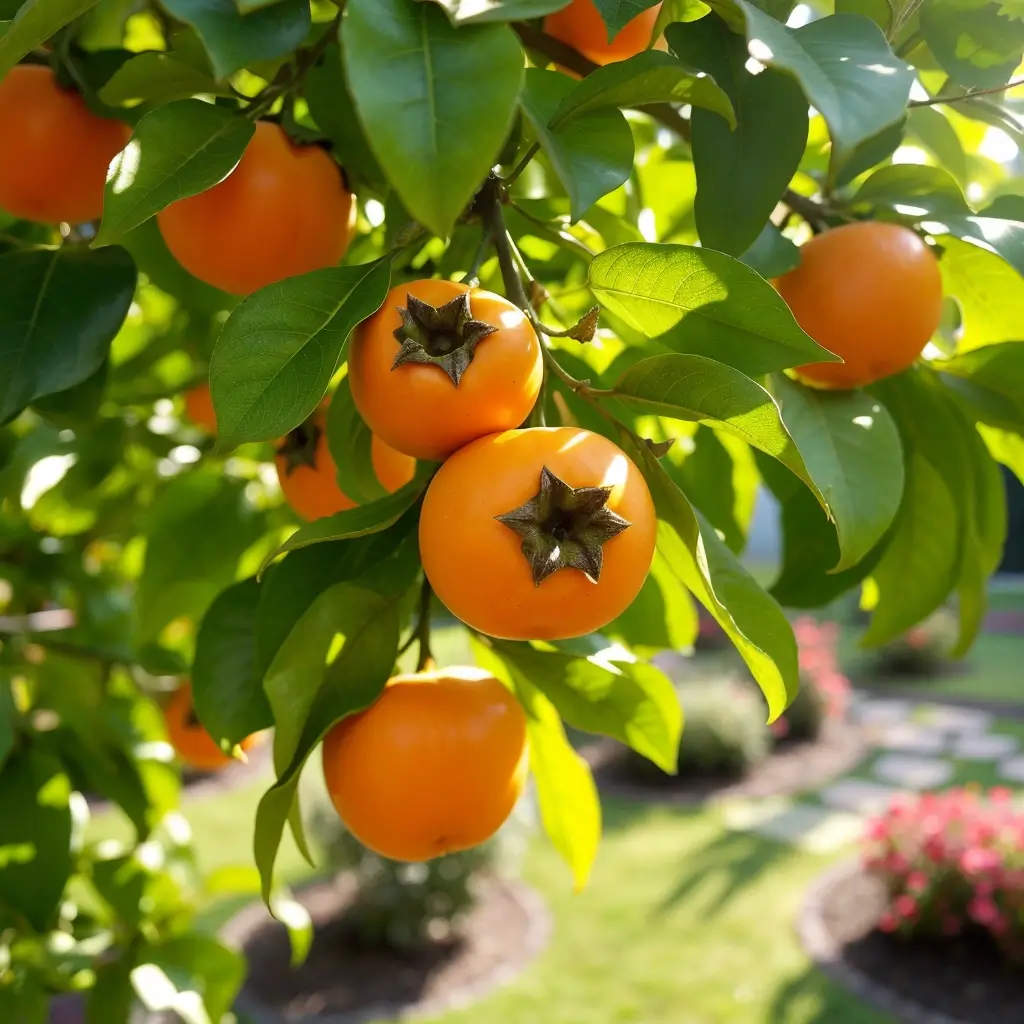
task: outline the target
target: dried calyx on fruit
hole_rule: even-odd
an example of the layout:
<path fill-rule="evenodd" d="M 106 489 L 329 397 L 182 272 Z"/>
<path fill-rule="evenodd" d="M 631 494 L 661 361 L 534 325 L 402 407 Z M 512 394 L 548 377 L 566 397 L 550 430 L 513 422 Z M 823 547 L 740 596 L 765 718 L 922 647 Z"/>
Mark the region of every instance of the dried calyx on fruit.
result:
<path fill-rule="evenodd" d="M 438 366 L 448 375 L 456 388 L 473 358 L 475 347 L 482 340 L 499 329 L 494 325 L 473 319 L 470 304 L 470 292 L 464 292 L 443 306 L 435 307 L 408 293 L 405 307 L 397 307 L 403 324 L 393 334 L 402 345 L 392 365 L 392 371 L 405 363 L 418 363 Z"/>
<path fill-rule="evenodd" d="M 572 488 L 544 466 L 541 472 L 539 493 L 521 506 L 495 518 L 518 534 L 523 540 L 522 549 L 531 567 L 535 586 L 539 586 L 547 577 L 562 568 L 580 569 L 593 583 L 600 579 L 603 561 L 603 544 L 629 527 L 629 522 L 606 506 L 612 488 L 596 486 Z"/>
<path fill-rule="evenodd" d="M 283 458 L 285 474 L 289 475 L 302 465 L 316 469 L 316 455 L 323 428 L 311 419 L 301 424 L 287 434 L 277 452 L 278 456 Z"/>

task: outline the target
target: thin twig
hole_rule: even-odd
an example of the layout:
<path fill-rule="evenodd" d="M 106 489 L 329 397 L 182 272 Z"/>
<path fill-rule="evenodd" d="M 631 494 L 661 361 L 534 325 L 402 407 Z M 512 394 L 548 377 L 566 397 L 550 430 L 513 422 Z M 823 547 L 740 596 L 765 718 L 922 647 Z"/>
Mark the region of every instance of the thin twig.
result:
<path fill-rule="evenodd" d="M 431 627 L 431 612 L 432 590 L 425 573 L 420 595 L 419 618 L 416 634 L 419 645 L 419 653 L 416 671 L 419 672 L 430 669 L 435 664 L 430 645 Z"/>
<path fill-rule="evenodd" d="M 943 95 L 930 97 L 924 100 L 912 100 L 907 106 L 914 107 L 922 107 L 936 105 L 949 105 L 978 97 L 997 94 L 1024 85 L 1024 78 L 1020 78 L 999 86 L 981 89 L 970 90 L 958 95 Z"/>
<path fill-rule="evenodd" d="M 540 143 L 535 141 L 520 161 L 504 180 L 506 188 L 516 181 L 540 150 Z"/>
<path fill-rule="evenodd" d="M 490 233 L 485 231 L 482 236 L 470 266 L 463 278 L 461 283 L 471 288 L 476 287 L 479 283 L 479 273 L 485 259 L 492 244 L 492 239 Z"/>

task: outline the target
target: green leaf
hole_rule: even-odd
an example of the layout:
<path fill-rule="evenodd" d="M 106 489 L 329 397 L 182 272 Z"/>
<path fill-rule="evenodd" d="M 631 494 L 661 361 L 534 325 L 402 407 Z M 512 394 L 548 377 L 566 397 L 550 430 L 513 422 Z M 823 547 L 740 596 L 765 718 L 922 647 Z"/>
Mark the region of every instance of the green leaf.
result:
<path fill-rule="evenodd" d="M 349 83 L 359 116 L 375 155 L 410 214 L 436 234 L 446 236 L 494 163 L 511 125 L 523 80 L 523 52 L 513 31 L 506 25 L 491 24 L 454 27 L 437 4 L 405 0 L 351 0 L 346 7 L 342 36 Z"/>
<path fill-rule="evenodd" d="M 208 189 L 226 177 L 236 166 L 254 133 L 253 123 L 231 111 L 194 99 L 183 99 L 157 108 L 141 118 L 126 146 L 111 164 L 105 188 L 103 218 L 94 245 L 108 245 L 176 201 Z"/>
<path fill-rule="evenodd" d="M 311 29 L 311 18 L 308 0 L 281 0 L 266 8 L 242 16 L 233 0 L 166 0 L 165 6 L 171 13 L 196 29 L 208 53 L 217 77 L 224 78 L 251 64 L 275 59 L 291 52 L 305 40 Z"/>
<path fill-rule="evenodd" d="M 24 56 L 56 34 L 58 30 L 83 14 L 96 4 L 97 0 L 25 0 L 4 31 L 0 31 L 0 80 Z"/>
<path fill-rule="evenodd" d="M 256 639 L 260 677 L 264 675 L 288 634 L 316 598 L 333 584 L 362 577 L 372 570 L 377 574 L 388 571 L 392 562 L 402 563 L 404 547 L 415 537 L 417 517 L 413 509 L 388 529 L 362 537 L 332 542 L 293 552 L 267 572 L 263 585 L 257 621 Z"/>
<path fill-rule="evenodd" d="M 359 505 L 380 499 L 388 493 L 378 480 L 372 461 L 372 433 L 356 409 L 352 396 L 347 375 L 339 384 L 331 399 L 326 426 L 328 444 L 337 469 L 337 478 L 340 489 Z"/>
<path fill-rule="evenodd" d="M 443 8 L 454 25 L 528 20 L 546 15 L 566 6 L 566 0 L 433 0 Z"/>
<path fill-rule="evenodd" d="M 10 682 L 7 678 L 0 676 L 0 770 L 14 747 L 17 712 L 10 686 Z"/>
<path fill-rule="evenodd" d="M 135 1000 L 134 993 L 131 983 L 131 970 L 135 967 L 134 957 L 130 950 L 126 950 L 116 959 L 97 966 L 95 984 L 87 995 L 85 1024 L 109 1024 L 110 1021 L 129 1020 Z"/>
<path fill-rule="evenodd" d="M 688 592 L 673 572 L 661 552 L 656 552 L 654 562 L 641 590 L 627 610 L 602 629 L 602 634 L 613 640 L 618 640 L 635 650 L 659 651 L 664 649 L 685 650 L 693 645 L 698 629 L 698 620 L 695 608 Z M 714 438 L 711 431 L 706 432 Z"/>
<path fill-rule="evenodd" d="M 93 375 L 106 359 L 111 343 L 127 315 L 134 292 L 136 277 L 135 266 L 125 249 L 114 247 L 99 252 L 68 246 L 54 250 L 16 251 L 0 255 L 0 392 L 0 423 L 7 421 L 35 399 L 73 387 Z"/>
<path fill-rule="evenodd" d="M 576 88 L 572 78 L 554 71 L 529 68 L 522 100 L 523 108 L 537 133 L 537 137 L 569 196 L 572 221 L 578 220 L 598 199 L 622 185 L 628 179 L 633 163 L 634 149 L 632 133 L 622 113 L 614 108 L 602 107 L 581 116 L 563 120 L 556 129 L 550 127 L 559 110 Z"/>
<path fill-rule="evenodd" d="M 274 283 L 250 295 L 235 308 L 217 340 L 210 366 L 211 391 L 217 419 L 219 447 L 227 450 L 247 441 L 274 439 L 289 433 L 315 411 L 341 361 L 349 335 L 358 323 L 375 312 L 383 302 L 390 283 L 391 261 L 388 255 L 369 264 L 326 268 Z"/>
<path fill-rule="evenodd" d="M 876 399 L 861 391 L 825 391 L 808 388 L 780 374 L 773 376 L 770 389 L 780 407 L 782 419 L 796 443 L 811 478 L 835 524 L 842 556 L 833 568 L 839 572 L 859 563 L 876 545 L 889 528 L 900 506 L 904 480 L 903 460 L 899 434 L 886 408 Z"/>
<path fill-rule="evenodd" d="M 156 51 L 149 51 L 133 56 L 120 66 L 99 91 L 99 97 L 105 104 L 116 105 L 140 101 L 159 104 L 185 99 L 200 94 L 228 94 L 227 90 L 220 86 L 205 71 L 179 59 L 175 55 Z"/>
<path fill-rule="evenodd" d="M 595 4 L 607 29 L 607 36 L 609 43 L 633 19 L 655 5 L 656 0 L 595 0 Z"/>
<path fill-rule="evenodd" d="M 1005 466 L 1024 484 L 1024 439 L 1018 433 L 1001 430 L 978 423 L 977 429 L 988 451 L 995 460 Z"/>
<path fill-rule="evenodd" d="M 945 294 L 955 297 L 960 307 L 963 320 L 963 330 L 958 341 L 958 352 L 965 352 L 988 344 L 1017 339 L 1021 332 L 1020 311 L 1024 306 L 1024 278 L 998 256 L 974 244 L 943 234 L 938 240 L 943 250 L 940 266 Z"/>
<path fill-rule="evenodd" d="M 278 779 L 261 799 L 256 816 L 254 849 L 263 884 L 264 901 L 270 900 L 274 865 L 284 826 L 292 812 L 300 773 L 310 753 L 335 724 L 348 715 L 366 708 L 379 696 L 393 668 L 400 632 L 397 598 L 365 590 L 348 583 L 339 583 L 322 593 L 292 631 L 267 674 L 265 685 L 274 713 L 276 727 L 274 756 Z M 343 638 L 341 650 L 328 668 L 325 659 L 339 637 Z"/>
<path fill-rule="evenodd" d="M 837 149 L 834 164 L 834 176 L 837 187 L 847 185 L 856 178 L 887 160 L 902 143 L 906 126 L 906 117 L 904 116 L 857 146 L 842 157 Z"/>
<path fill-rule="evenodd" d="M 357 182 L 363 181 L 382 191 L 387 187 L 385 177 L 374 155 L 358 118 L 346 78 L 340 47 L 332 44 L 321 59 L 308 73 L 303 84 L 303 95 L 308 104 L 310 113 L 317 125 L 331 141 L 333 154 L 338 158 L 347 173 L 353 175 Z"/>
<path fill-rule="evenodd" d="M 187 1021 L 200 1021 L 195 1012 L 197 994 L 209 1022 L 218 1022 L 230 1010 L 246 976 L 246 961 L 242 954 L 224 945 L 215 938 L 195 932 L 187 932 L 156 945 L 146 945 L 140 952 L 136 966 L 131 973 L 132 983 L 140 1002 L 150 1011 L 175 1011 Z"/>
<path fill-rule="evenodd" d="M 580 657 L 559 651 L 549 652 L 537 650 L 529 645 L 495 641 L 493 646 L 500 658 L 518 674 L 529 680 L 554 706 L 560 716 L 574 728 L 613 737 L 649 759 L 668 773 L 675 773 L 682 727 L 682 710 L 673 684 L 659 669 L 642 662 L 616 662 Z"/>
<path fill-rule="evenodd" d="M 779 231 L 774 225 L 769 222 L 746 251 L 738 256 L 740 260 L 766 279 L 778 277 L 798 267 L 801 259 L 799 248 Z"/>
<path fill-rule="evenodd" d="M 1024 433 L 1024 342 L 1008 342 L 1000 344 L 984 346 L 943 361 L 933 361 L 933 367 L 945 375 L 944 382 L 968 404 L 977 419 L 1004 429 Z"/>
<path fill-rule="evenodd" d="M 600 67 L 582 79 L 559 105 L 549 126 L 555 130 L 569 120 L 606 107 L 635 107 L 664 102 L 687 104 L 715 112 L 735 126 L 735 117 L 731 101 L 708 75 L 699 77 L 669 54 L 652 50 Z"/>
<path fill-rule="evenodd" d="M 907 129 L 936 159 L 940 165 L 949 170 L 961 185 L 965 185 L 970 180 L 963 145 L 955 129 L 948 118 L 939 108 L 927 106 L 909 109 L 907 124 Z"/>
<path fill-rule="evenodd" d="M 820 347 L 800 329 L 788 308 L 771 285 L 738 260 L 708 248 L 658 243 L 627 243 L 606 249 L 591 262 L 589 283 L 599 300 L 631 327 L 675 350 L 706 356 L 728 364 L 751 376 L 811 362 L 837 361 L 833 355 Z"/>
<path fill-rule="evenodd" d="M 244 497 L 242 483 L 224 479 L 219 469 L 212 467 L 208 470 L 196 470 L 171 481 L 148 515 L 143 531 L 146 538 L 146 555 L 135 599 L 139 641 L 154 641 L 167 623 L 180 616 L 188 616 L 197 621 L 220 591 L 233 581 L 240 556 L 262 531 L 260 519 Z"/>
<path fill-rule="evenodd" d="M 620 437 L 628 452 L 643 472 L 652 493 L 658 514 L 658 549 L 686 587 L 718 621 L 740 653 L 765 695 L 771 721 L 779 716 L 796 694 L 799 686 L 799 672 L 796 643 L 790 626 L 778 604 L 760 587 L 710 526 L 699 519 L 685 497 L 655 457 L 645 448 L 638 448 L 627 435 Z"/>
<path fill-rule="evenodd" d="M 578 892 L 587 885 L 596 856 L 601 834 L 601 807 L 596 787 L 589 766 L 568 741 L 558 712 L 551 702 L 531 681 L 474 636 L 473 647 L 477 662 L 512 688 L 526 712 L 531 764 L 543 825 L 554 846 L 569 866 Z"/>
<path fill-rule="evenodd" d="M 793 31 L 744 0 L 735 0 L 746 15 L 748 50 L 751 56 L 769 66 L 789 72 L 797 79 L 810 103 L 822 114 L 828 124 L 833 143 L 841 156 L 901 118 L 905 110 L 914 76 L 908 65 L 895 57 L 883 33 L 875 23 L 859 14 L 836 14 L 813 21 Z"/>
<path fill-rule="evenodd" d="M 0 902 L 17 912 L 38 932 L 49 931 L 72 868 L 71 843 L 72 819 L 69 803 L 70 785 L 59 761 L 49 753 L 31 748 L 9 757 L 0 776 Z"/>
<path fill-rule="evenodd" d="M 999 3 L 961 5 L 945 2 L 932 2 L 922 5 L 920 16 L 921 31 L 934 57 L 955 83 L 970 88 L 993 88 L 1008 82 L 1019 64 L 1024 46 L 1024 22 L 1003 15 Z"/>
<path fill-rule="evenodd" d="M 807 101 L 791 76 L 769 68 L 755 76 L 746 69 L 747 51 L 744 39 L 733 34 L 716 13 L 693 22 L 670 25 L 665 34 L 672 50 L 684 63 L 709 73 L 732 100 L 736 121 L 735 131 L 721 116 L 698 108 L 693 111 L 691 143 L 698 184 L 695 208 L 696 223 L 703 245 L 736 255 L 744 252 L 754 243 L 796 171 L 803 155 L 808 131 Z"/>
<path fill-rule="evenodd" d="M 264 561 L 264 567 L 278 555 L 328 541 L 362 537 L 385 529 L 396 523 L 407 510 L 417 503 L 436 467 L 431 464 L 419 463 L 416 478 L 397 491 L 369 504 L 340 512 L 305 525 L 293 534 L 274 552 Z"/>
<path fill-rule="evenodd" d="M 272 716 L 262 685 L 262 675 L 257 668 L 256 627 L 262 589 L 255 579 L 250 578 L 236 584 L 219 594 L 204 616 L 199 628 L 191 677 L 196 713 L 214 740 L 229 747 L 239 743 L 247 736 L 272 726 Z"/>

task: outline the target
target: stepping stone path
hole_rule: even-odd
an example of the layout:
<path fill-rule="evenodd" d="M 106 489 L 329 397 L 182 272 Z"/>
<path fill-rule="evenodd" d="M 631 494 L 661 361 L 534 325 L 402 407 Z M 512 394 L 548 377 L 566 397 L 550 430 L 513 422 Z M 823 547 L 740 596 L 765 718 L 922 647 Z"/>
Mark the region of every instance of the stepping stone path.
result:
<path fill-rule="evenodd" d="M 820 804 L 789 799 L 738 801 L 725 809 L 725 824 L 731 829 L 753 832 L 815 852 L 831 852 L 849 844 L 861 834 L 865 819 L 883 812 L 897 794 L 938 789 L 951 783 L 957 773 L 956 762 L 993 762 L 999 779 L 1010 785 L 1024 786 L 1024 753 L 1017 737 L 993 731 L 997 718 L 986 710 L 897 699 L 880 699 L 861 692 L 853 695 L 850 714 L 863 728 L 870 743 L 883 753 L 859 773 L 873 778 L 851 776 L 832 782 L 815 795 Z"/>

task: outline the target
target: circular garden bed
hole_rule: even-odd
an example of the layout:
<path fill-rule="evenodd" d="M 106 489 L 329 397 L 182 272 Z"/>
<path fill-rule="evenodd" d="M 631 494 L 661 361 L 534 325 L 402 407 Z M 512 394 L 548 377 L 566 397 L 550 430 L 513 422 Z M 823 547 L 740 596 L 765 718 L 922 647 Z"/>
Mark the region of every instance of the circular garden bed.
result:
<path fill-rule="evenodd" d="M 798 924 L 801 941 L 811 957 L 832 978 L 872 1004 L 910 1024 L 1020 1024 L 1024 1010 L 1024 970 L 1008 965 L 988 935 L 979 929 L 956 937 L 932 940 L 905 940 L 875 928 L 887 905 L 883 883 L 863 870 L 858 862 L 847 862 L 826 872 L 809 891 Z"/>
<path fill-rule="evenodd" d="M 828 718 L 816 739 L 801 741 L 780 740 L 766 759 L 753 767 L 743 776 L 682 774 L 675 776 L 647 774 L 640 780 L 624 747 L 610 740 L 599 740 L 584 746 L 581 752 L 591 766 L 600 789 L 610 795 L 632 800 L 656 801 L 685 804 L 734 797 L 763 797 L 791 795 L 821 787 L 856 766 L 865 756 L 866 743 L 858 726 L 842 719 Z"/>
<path fill-rule="evenodd" d="M 296 894 L 313 920 L 314 938 L 307 960 L 298 968 L 291 968 L 289 940 L 284 927 L 271 919 L 262 905 L 249 906 L 230 921 L 222 933 L 225 939 L 243 949 L 249 962 L 249 976 L 237 1006 L 257 1024 L 355 1024 L 362 1021 L 429 1016 L 476 1001 L 521 972 L 546 944 L 551 930 L 548 912 L 539 897 L 525 885 L 490 878 L 483 881 L 479 900 L 448 937 L 401 954 L 388 947 L 369 948 L 355 941 L 345 917 L 357 894 L 351 878 L 344 876 L 312 885 Z"/>

